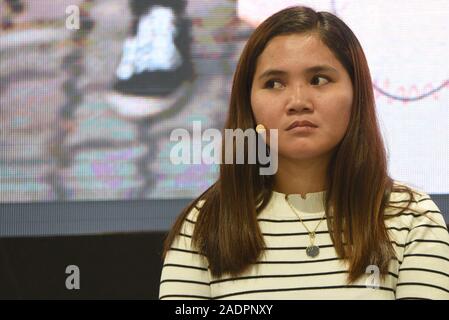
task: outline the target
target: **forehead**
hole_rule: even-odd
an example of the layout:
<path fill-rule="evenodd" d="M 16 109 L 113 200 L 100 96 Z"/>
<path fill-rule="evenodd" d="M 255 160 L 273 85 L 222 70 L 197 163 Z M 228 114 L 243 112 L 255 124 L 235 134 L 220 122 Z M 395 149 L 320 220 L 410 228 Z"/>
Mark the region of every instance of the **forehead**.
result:
<path fill-rule="evenodd" d="M 332 52 L 316 35 L 306 34 L 292 34 L 277 36 L 271 39 L 257 60 L 256 69 L 256 74 L 270 68 L 284 68 L 293 71 L 293 69 L 300 70 L 315 65 L 327 64 L 341 71 L 343 67 Z"/>

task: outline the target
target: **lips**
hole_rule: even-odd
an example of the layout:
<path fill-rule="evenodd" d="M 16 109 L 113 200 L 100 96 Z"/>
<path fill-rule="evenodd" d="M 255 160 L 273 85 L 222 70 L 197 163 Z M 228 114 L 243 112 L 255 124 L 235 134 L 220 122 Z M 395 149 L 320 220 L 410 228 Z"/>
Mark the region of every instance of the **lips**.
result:
<path fill-rule="evenodd" d="M 311 122 L 307 120 L 303 120 L 301 121 L 295 121 L 292 123 L 290 125 L 286 130 L 290 130 L 296 127 L 314 127 L 314 128 L 318 127 L 318 126 Z"/>

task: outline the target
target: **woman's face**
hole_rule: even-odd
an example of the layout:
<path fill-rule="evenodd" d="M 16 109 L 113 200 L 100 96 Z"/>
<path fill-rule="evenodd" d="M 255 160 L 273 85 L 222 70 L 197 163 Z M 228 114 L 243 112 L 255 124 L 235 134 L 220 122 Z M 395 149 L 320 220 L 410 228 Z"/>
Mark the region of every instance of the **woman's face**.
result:
<path fill-rule="evenodd" d="M 316 36 L 303 34 L 280 35 L 271 39 L 262 53 L 258 58 L 251 91 L 251 105 L 257 124 L 263 124 L 267 130 L 272 129 L 278 129 L 278 158 L 303 159 L 311 159 L 324 156 L 330 156 L 333 150 L 343 137 L 348 127 L 353 97 L 353 90 L 351 80 L 343 66 L 326 45 L 321 42 Z M 298 129 L 286 130 L 295 121 L 305 121 L 309 121 L 318 126 L 308 132 Z"/>

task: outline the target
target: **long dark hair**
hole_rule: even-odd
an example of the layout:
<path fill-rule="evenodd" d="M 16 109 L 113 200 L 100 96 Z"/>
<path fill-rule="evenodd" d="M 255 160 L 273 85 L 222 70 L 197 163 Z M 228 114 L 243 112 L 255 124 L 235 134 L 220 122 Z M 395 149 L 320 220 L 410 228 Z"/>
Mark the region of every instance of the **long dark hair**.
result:
<path fill-rule="evenodd" d="M 248 40 L 240 57 L 234 77 L 229 109 L 224 129 L 254 129 L 256 125 L 250 102 L 250 95 L 257 59 L 272 38 L 279 35 L 298 33 L 308 33 L 316 35 L 330 49 L 345 68 L 351 78 L 354 94 L 351 115 L 347 131 L 334 152 L 327 170 L 327 190 L 325 200 L 325 207 L 329 232 L 338 256 L 348 261 L 348 283 L 352 283 L 365 273 L 368 265 L 377 265 L 383 279 L 388 273 L 388 263 L 396 255 L 385 225 L 385 211 L 387 207 L 402 208 L 399 214 L 410 207 L 411 202 L 415 200 L 412 189 L 404 185 L 395 184 L 388 174 L 386 154 L 376 115 L 372 83 L 368 65 L 360 43 L 347 25 L 333 14 L 326 12 L 316 12 L 312 8 L 296 6 L 287 8 L 274 14 L 257 27 Z M 227 272 L 233 276 L 241 274 L 258 260 L 265 246 L 264 240 L 257 219 L 258 214 L 266 207 L 272 195 L 274 176 L 259 175 L 260 164 L 227 164 L 221 161 L 219 177 L 215 183 L 187 206 L 178 218 L 165 240 L 163 258 L 178 235 L 187 216 L 195 207 L 200 211 L 195 225 L 192 242 L 199 252 L 207 257 L 211 274 L 217 278 Z M 405 192 L 409 194 L 407 206 L 399 207 L 389 204 L 391 192 Z M 201 208 L 197 206 L 199 200 L 204 200 Z"/>

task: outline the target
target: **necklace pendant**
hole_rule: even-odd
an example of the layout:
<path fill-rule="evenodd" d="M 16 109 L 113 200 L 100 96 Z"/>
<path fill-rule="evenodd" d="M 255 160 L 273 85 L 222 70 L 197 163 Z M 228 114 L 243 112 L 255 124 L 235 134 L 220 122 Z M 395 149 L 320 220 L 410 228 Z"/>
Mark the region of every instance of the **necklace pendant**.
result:
<path fill-rule="evenodd" d="M 307 256 L 314 258 L 315 257 L 319 255 L 319 251 L 320 251 L 319 247 L 315 245 L 311 245 L 306 248 L 306 252 Z"/>

